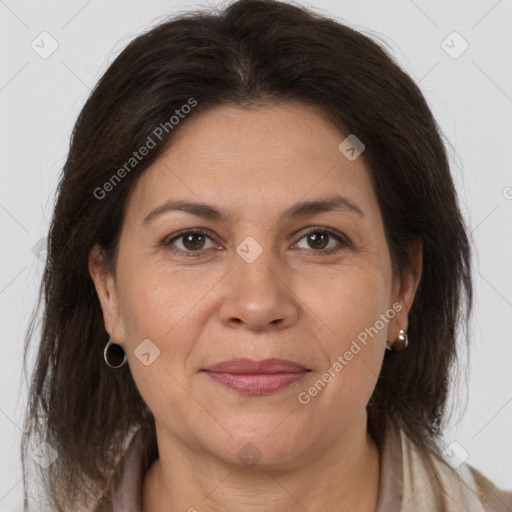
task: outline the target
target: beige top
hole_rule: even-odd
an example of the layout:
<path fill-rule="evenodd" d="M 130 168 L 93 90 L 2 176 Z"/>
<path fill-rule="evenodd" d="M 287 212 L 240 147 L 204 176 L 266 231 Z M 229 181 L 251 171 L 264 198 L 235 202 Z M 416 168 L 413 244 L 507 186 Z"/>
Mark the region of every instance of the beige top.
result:
<path fill-rule="evenodd" d="M 399 435 L 390 433 L 387 438 L 381 454 L 381 465 L 379 495 L 376 512 L 432 512 L 437 510 L 434 499 L 435 480 L 424 467 L 414 446 L 401 431 Z M 448 494 L 446 512 L 512 512 L 512 491 L 502 491 L 497 488 L 477 470 L 465 462 L 455 469 L 447 468 L 436 461 L 436 466 Z M 143 476 L 141 463 L 143 448 L 136 435 L 128 450 L 118 478 L 120 483 L 116 491 L 112 483 L 112 503 L 103 503 L 94 512 L 141 512 L 141 504 Z M 461 477 L 462 483 L 457 479 L 457 475 Z"/>

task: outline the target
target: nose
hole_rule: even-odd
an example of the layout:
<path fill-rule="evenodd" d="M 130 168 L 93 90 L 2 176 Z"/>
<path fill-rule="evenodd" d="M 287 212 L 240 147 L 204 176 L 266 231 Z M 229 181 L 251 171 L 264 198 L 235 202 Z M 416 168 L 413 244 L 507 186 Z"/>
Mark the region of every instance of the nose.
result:
<path fill-rule="evenodd" d="M 278 257 L 269 250 L 265 250 L 252 262 L 247 261 L 237 253 L 233 255 L 233 267 L 223 281 L 223 290 L 222 303 L 219 311 L 220 319 L 226 326 L 244 328 L 260 332 L 284 329 L 291 326 L 297 321 L 299 300 L 290 283 L 289 274 L 279 261 Z"/>

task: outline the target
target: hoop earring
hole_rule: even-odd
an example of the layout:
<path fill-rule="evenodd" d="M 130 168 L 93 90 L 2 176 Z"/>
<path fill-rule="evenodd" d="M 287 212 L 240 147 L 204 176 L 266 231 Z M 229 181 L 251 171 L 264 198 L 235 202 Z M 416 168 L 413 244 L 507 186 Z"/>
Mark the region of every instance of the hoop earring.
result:
<path fill-rule="evenodd" d="M 111 342 L 112 338 L 110 337 L 104 349 L 104 359 L 107 365 L 113 368 L 119 368 L 123 366 L 127 361 L 127 357 L 125 352 L 121 345 L 117 344 Z"/>
<path fill-rule="evenodd" d="M 406 331 L 402 329 L 400 329 L 398 337 L 391 345 L 392 346 L 386 346 L 386 349 L 395 352 L 400 352 L 406 349 L 408 345 L 408 336 Z"/>

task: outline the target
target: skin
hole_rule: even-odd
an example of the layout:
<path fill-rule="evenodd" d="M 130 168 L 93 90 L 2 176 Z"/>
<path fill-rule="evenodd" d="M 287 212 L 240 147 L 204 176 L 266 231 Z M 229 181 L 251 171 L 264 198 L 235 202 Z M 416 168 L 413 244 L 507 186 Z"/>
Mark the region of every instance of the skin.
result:
<path fill-rule="evenodd" d="M 367 431 L 366 407 L 375 386 L 386 348 L 408 324 L 407 318 L 421 274 L 421 245 L 412 246 L 417 276 L 404 272 L 401 282 L 393 273 L 381 215 L 363 155 L 351 162 L 337 148 L 345 136 L 318 111 L 300 104 L 280 104 L 248 109 L 226 105 L 197 114 L 182 122 L 169 147 L 138 181 L 127 204 L 114 276 L 105 270 L 97 246 L 90 252 L 89 267 L 102 307 L 106 331 L 125 349 L 133 379 L 155 418 L 159 456 L 143 480 L 143 511 L 279 511 L 329 510 L 374 511 L 377 503 L 380 473 L 379 451 Z M 211 380 L 201 369 L 238 356 L 259 360 L 272 357 L 293 360 L 313 370 L 295 384 L 267 395 L 244 396 Z M 307 405 L 299 402 L 297 394 L 310 388 L 365 329 L 371 326 L 398 302 L 402 307 Z M 299 201 L 329 198 L 336 192 L 359 205 L 365 217 L 347 210 L 333 210 L 291 220 L 282 218 L 282 212 Z M 167 212 L 146 225 L 141 223 L 151 210 L 172 198 L 213 204 L 229 213 L 226 222 L 201 218 L 182 211 Z M 161 354 L 147 367 L 133 353 L 143 339 L 151 339 Z M 235 249 L 250 235 L 264 251 L 250 264 Z M 316 245 L 309 235 L 316 226 L 332 229 L 350 241 L 347 246 L 331 235 Z M 178 231 L 195 228 L 207 229 L 207 236 L 189 241 L 181 236 L 165 247 Z M 247 454 L 246 442 L 254 445 L 254 465 L 248 465 L 238 454 Z M 171 247 L 190 253 L 203 251 L 197 258 L 171 252 Z M 341 249 L 335 254 L 321 254 L 332 247 Z"/>

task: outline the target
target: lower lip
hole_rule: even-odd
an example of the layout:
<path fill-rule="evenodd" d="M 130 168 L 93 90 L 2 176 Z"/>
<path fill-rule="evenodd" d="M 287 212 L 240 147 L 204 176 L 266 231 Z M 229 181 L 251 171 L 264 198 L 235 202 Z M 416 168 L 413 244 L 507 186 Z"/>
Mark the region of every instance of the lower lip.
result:
<path fill-rule="evenodd" d="M 217 373 L 206 371 L 210 378 L 217 382 L 238 392 L 251 395 L 259 395 L 273 392 L 284 388 L 294 383 L 306 375 L 308 371 L 265 374 L 245 374 Z"/>

